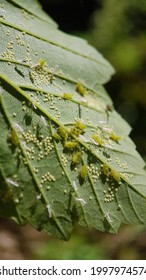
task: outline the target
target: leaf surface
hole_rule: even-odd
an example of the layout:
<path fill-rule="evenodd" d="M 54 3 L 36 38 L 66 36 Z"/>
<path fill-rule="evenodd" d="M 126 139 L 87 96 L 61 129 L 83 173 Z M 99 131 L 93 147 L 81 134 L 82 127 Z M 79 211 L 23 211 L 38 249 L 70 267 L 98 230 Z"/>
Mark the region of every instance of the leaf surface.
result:
<path fill-rule="evenodd" d="M 122 223 L 131 224 L 146 223 L 146 174 L 143 168 L 144 162 L 136 150 L 134 144 L 129 137 L 130 127 L 114 109 L 112 103 L 103 86 L 110 78 L 114 71 L 111 65 L 96 50 L 83 40 L 66 34 L 57 29 L 56 23 L 44 13 L 36 1 L 1 1 L 0 10 L 0 34 L 1 38 L 0 57 L 0 107 L 1 111 L 0 120 L 0 190 L 1 216 L 10 218 L 21 224 L 28 222 L 38 229 L 47 231 L 50 235 L 67 240 L 77 222 L 85 227 L 116 233 Z"/>

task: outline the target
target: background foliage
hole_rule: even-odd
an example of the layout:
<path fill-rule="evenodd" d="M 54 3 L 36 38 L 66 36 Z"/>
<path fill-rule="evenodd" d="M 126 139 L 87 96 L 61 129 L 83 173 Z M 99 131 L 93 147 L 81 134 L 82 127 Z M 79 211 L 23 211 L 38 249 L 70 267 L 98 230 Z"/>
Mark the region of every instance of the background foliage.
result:
<path fill-rule="evenodd" d="M 133 128 L 132 136 L 140 152 L 144 158 L 146 157 L 145 124 L 144 120 L 146 119 L 145 110 L 146 105 L 145 82 L 145 54 L 144 50 L 146 45 L 145 24 L 144 18 L 146 13 L 145 9 L 146 3 L 136 3 L 137 1 L 125 1 L 121 1 L 123 5 L 119 6 L 117 1 L 105 1 L 97 3 L 99 8 L 90 19 L 92 23 L 92 33 L 88 27 L 87 32 L 76 28 L 68 31 L 77 32 L 83 31 L 83 37 L 87 37 L 111 62 L 115 66 L 117 73 L 107 87 L 111 95 L 115 105 L 118 110 L 131 124 Z M 94 232 L 88 233 L 79 228 L 75 232 L 68 244 L 63 242 L 57 241 L 59 248 L 58 254 L 54 256 L 54 248 L 56 245 L 56 240 L 49 239 L 43 235 L 37 235 L 36 231 L 31 232 L 30 228 L 25 228 L 25 234 L 20 230 L 20 236 L 27 240 L 31 258 L 47 258 L 62 259 L 82 259 L 84 254 L 85 259 L 111 258 L 114 259 L 145 259 L 146 238 L 145 227 L 139 227 L 123 227 L 118 236 Z M 9 222 L 12 234 L 15 241 L 15 226 Z M 22 248 L 23 253 L 20 257 L 29 258 Z M 82 12 L 84 6 L 84 0 L 79 7 Z M 32 242 L 31 235 L 36 237 L 35 243 Z M 7 228 L 3 222 L 3 226 L 1 232 Z M 16 242 L 18 248 L 20 244 Z M 110 24 L 109 19 L 113 20 Z"/>
<path fill-rule="evenodd" d="M 146 55 L 145 51 L 146 45 L 146 2 L 144 1 L 128 0 L 130 1 L 123 0 L 119 4 L 117 0 L 104 0 L 102 8 L 100 11 L 96 11 L 92 18 L 93 30 L 92 28 L 90 38 L 92 43 L 107 57 L 116 68 L 117 73 L 109 84 L 108 89 L 114 101 L 114 103 L 117 109 L 128 122 L 132 125 L 133 129 L 131 136 L 136 144 L 137 148 L 144 158 L 146 158 L 146 140 L 145 136 L 146 128 L 146 81 L 145 77 L 146 65 Z"/>

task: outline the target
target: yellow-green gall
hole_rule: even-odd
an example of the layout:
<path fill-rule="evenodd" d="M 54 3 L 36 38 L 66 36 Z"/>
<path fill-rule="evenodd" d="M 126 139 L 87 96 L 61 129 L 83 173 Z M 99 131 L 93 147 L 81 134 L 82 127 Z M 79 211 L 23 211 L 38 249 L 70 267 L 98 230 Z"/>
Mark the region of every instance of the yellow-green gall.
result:
<path fill-rule="evenodd" d="M 110 139 L 111 139 L 116 142 L 118 143 L 121 138 L 121 137 L 115 134 L 116 133 L 111 133 L 110 135 Z"/>
<path fill-rule="evenodd" d="M 17 146 L 18 142 L 18 137 L 14 128 L 11 128 L 11 136 L 10 136 L 12 144 L 16 146 Z"/>
<path fill-rule="evenodd" d="M 101 137 L 95 134 L 94 135 L 93 133 L 92 138 L 99 146 L 103 146 L 104 144 L 104 142 Z"/>
<path fill-rule="evenodd" d="M 88 169 L 86 164 L 84 164 L 81 168 L 80 172 L 80 176 L 82 180 L 85 180 L 87 176 L 88 172 Z"/>
<path fill-rule="evenodd" d="M 76 121 L 75 125 L 71 128 L 70 133 L 74 134 L 75 136 L 79 136 L 81 134 L 85 132 L 86 126 L 82 121 L 78 120 L 79 121 Z"/>
<path fill-rule="evenodd" d="M 74 141 L 66 141 L 64 145 L 64 147 L 68 149 L 72 149 L 78 146 L 78 143 Z"/>
<path fill-rule="evenodd" d="M 109 176 L 109 168 L 107 164 L 105 162 L 102 167 L 103 174 L 106 176 Z"/>
<path fill-rule="evenodd" d="M 116 171 L 112 169 L 111 169 L 110 173 L 110 177 L 111 175 L 113 179 L 119 183 L 121 180 L 120 174 Z"/>
<path fill-rule="evenodd" d="M 64 139 L 67 139 L 68 137 L 68 133 L 64 127 L 65 126 L 59 126 L 58 130 L 57 131 L 57 135 L 58 133 L 60 137 Z"/>
<path fill-rule="evenodd" d="M 76 165 L 77 164 L 80 162 L 82 154 L 81 151 L 77 151 L 77 152 L 73 154 L 72 159 L 72 164 Z"/>
<path fill-rule="evenodd" d="M 73 97 L 73 95 L 69 93 L 64 93 L 63 96 L 63 98 L 67 100 L 71 100 Z"/>
<path fill-rule="evenodd" d="M 82 84 L 81 82 L 78 82 L 76 86 L 76 91 L 82 96 L 84 96 L 86 93 L 86 89 Z"/>

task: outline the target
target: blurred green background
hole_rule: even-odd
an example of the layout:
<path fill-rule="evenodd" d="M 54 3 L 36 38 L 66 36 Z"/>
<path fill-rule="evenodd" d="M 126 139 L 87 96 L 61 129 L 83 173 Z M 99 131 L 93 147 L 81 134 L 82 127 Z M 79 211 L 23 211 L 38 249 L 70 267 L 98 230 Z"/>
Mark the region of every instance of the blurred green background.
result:
<path fill-rule="evenodd" d="M 63 31 L 80 36 L 86 39 L 102 53 L 111 63 L 116 68 L 116 73 L 110 82 L 105 86 L 114 103 L 115 109 L 131 124 L 132 128 L 131 137 L 135 143 L 140 154 L 146 161 L 146 1 L 128 0 L 50 0 L 41 0 L 44 9 L 56 20 Z M 146 259 L 146 226 L 122 226 L 118 235 L 114 235 L 100 232 L 95 230 L 89 231 L 77 226 L 68 242 L 51 238 L 47 234 L 35 231 L 31 226 L 19 227 L 14 222 L 1 219 L 0 226 L 0 259 L 80 259 L 121 259 Z"/>

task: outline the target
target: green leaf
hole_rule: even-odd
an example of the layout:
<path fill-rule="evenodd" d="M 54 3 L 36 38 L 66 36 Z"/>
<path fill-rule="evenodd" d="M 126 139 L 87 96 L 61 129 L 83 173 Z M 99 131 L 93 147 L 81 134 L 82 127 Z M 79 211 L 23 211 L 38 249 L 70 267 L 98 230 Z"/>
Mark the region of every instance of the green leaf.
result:
<path fill-rule="evenodd" d="M 44 13 L 35 1 L 2 1 L 0 8 L 0 32 L 1 36 L 0 59 L 0 107 L 1 111 L 0 120 L 0 206 L 0 216 L 12 218 L 19 224 L 30 223 L 39 230 L 44 230 L 53 236 L 68 240 L 76 222 L 85 227 L 116 233 L 122 223 L 129 224 L 146 223 L 146 174 L 143 168 L 144 162 L 136 151 L 135 146 L 128 136 L 131 128 L 114 109 L 111 100 L 102 85 L 109 80 L 114 71 L 111 65 L 93 48 L 81 39 L 67 35 L 57 29 L 57 25 Z"/>

